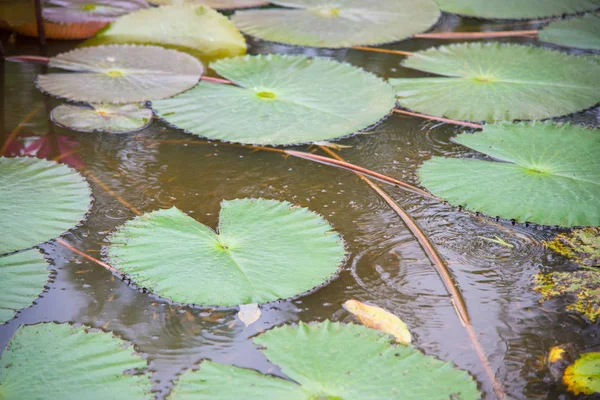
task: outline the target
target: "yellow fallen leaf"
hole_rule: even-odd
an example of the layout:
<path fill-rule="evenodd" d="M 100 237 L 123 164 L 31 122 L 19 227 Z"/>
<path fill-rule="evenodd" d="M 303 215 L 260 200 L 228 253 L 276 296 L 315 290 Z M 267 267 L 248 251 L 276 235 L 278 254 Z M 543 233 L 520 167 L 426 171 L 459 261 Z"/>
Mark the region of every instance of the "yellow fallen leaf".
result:
<path fill-rule="evenodd" d="M 397 342 L 406 345 L 411 344 L 412 338 L 409 329 L 401 319 L 385 310 L 379 307 L 368 305 L 352 299 L 345 302 L 342 306 L 349 312 L 358 317 L 361 322 L 366 326 L 389 334 L 395 338 Z"/>
<path fill-rule="evenodd" d="M 551 363 L 555 363 L 558 361 L 562 360 L 564 355 L 565 351 L 564 349 L 558 346 L 555 346 L 550 349 L 548 356 L 548 361 Z"/>

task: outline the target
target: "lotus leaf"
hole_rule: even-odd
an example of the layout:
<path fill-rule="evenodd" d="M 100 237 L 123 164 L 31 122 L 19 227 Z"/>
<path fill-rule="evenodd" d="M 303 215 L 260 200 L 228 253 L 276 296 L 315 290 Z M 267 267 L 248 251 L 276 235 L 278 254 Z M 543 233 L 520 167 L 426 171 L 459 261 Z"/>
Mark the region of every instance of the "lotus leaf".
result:
<path fill-rule="evenodd" d="M 90 44 L 107 43 L 130 43 L 158 45 L 186 52 L 206 61 L 242 55 L 246 53 L 246 44 L 243 36 L 229 19 L 216 11 L 206 6 L 191 4 L 183 4 L 139 10 L 123 16 L 114 21 L 107 29 L 99 33 Z"/>
<path fill-rule="evenodd" d="M 336 48 L 343 48 L 358 45 L 375 45 L 404 40 L 417 33 L 424 32 L 434 25 L 440 16 L 440 11 L 433 0 L 340 0 L 332 2 L 325 0 L 292 0 L 271 2 L 290 9 L 269 9 L 238 11 L 231 19 L 245 33 L 266 40 L 301 46 Z"/>
<path fill-rule="evenodd" d="M 494 162 L 479 160 L 435 157 L 423 164 L 419 172 L 422 184 L 434 194 L 455 205 L 459 205 L 469 210 L 516 221 L 567 227 L 578 226 L 600 226 L 600 136 L 597 131 L 573 125 L 561 125 L 548 122 L 485 125 L 483 133 L 458 135 L 456 142 L 504 162 Z"/>
<path fill-rule="evenodd" d="M 138 103 L 134 104 L 117 105 L 105 104 L 91 104 L 90 107 L 85 107 L 69 105 L 61 105 L 52 110 L 51 115 L 52 120 L 58 124 L 77 131 L 88 132 L 98 131 L 102 132 L 119 133 L 125 133 L 140 130 L 146 127 L 152 120 L 153 115 L 151 110 L 141 104 Z"/>
<path fill-rule="evenodd" d="M 223 10 L 231 9 L 246 8 L 262 6 L 269 4 L 269 1 L 259 0 L 150 0 L 151 3 L 157 5 L 164 5 L 187 4 L 199 4 L 208 6 L 215 9 L 225 9 Z"/>
<path fill-rule="evenodd" d="M 399 104 L 407 108 L 432 115 L 470 121 L 502 121 L 542 119 L 560 116 L 590 108 L 600 102 L 600 63 L 589 58 L 574 56 L 546 49 L 519 45 L 492 43 L 469 43 L 452 45 L 421 51 L 403 61 L 403 66 L 442 76 L 438 77 L 389 79 L 397 93 Z"/>
<path fill-rule="evenodd" d="M 152 106 L 158 115 L 170 123 L 193 134 L 213 139 L 250 144 L 271 145 L 286 145 L 336 139 L 366 129 L 388 115 L 394 106 L 394 94 L 392 88 L 379 78 L 356 67 L 324 59 L 311 59 L 301 56 L 273 55 L 260 55 L 221 60 L 211 64 L 211 68 L 239 86 L 202 82 L 193 89 L 171 99 L 154 102 Z"/>
<path fill-rule="evenodd" d="M 126 223 L 110 237 L 108 251 L 110 263 L 139 286 L 171 301 L 209 306 L 232 306 L 244 304 L 269 302 L 298 295 L 324 283 L 335 274 L 344 257 L 344 245 L 339 236 L 323 218 L 307 209 L 284 202 L 260 199 L 239 199 L 230 201 L 223 201 L 217 233 L 175 208 L 147 213 Z"/>
<path fill-rule="evenodd" d="M 46 20 L 57 23 L 66 24 L 90 22 L 109 22 L 120 16 L 141 8 L 148 8 L 149 6 L 146 0 L 48 0 L 45 5 L 43 11 L 43 15 Z"/>
<path fill-rule="evenodd" d="M 0 240 L 0 255 L 6 253 L 29 248 L 56 237 L 78 224 L 85 216 L 90 205 L 91 190 L 84 178 L 67 166 L 53 161 L 27 157 L 8 158 L 0 156 L 0 225 L 2 229 Z"/>
<path fill-rule="evenodd" d="M 254 339 L 266 357 L 294 382 L 247 369 L 204 361 L 198 371 L 187 371 L 176 381 L 169 400 L 212 400 L 242 398 L 250 400 L 274 399 L 299 400 L 314 399 L 349 400 L 401 398 L 405 400 L 479 399 L 480 395 L 475 382 L 467 372 L 456 369 L 453 365 L 425 355 L 412 346 L 392 345 L 388 335 L 362 326 L 326 322 L 312 325 L 284 326 L 267 331 Z"/>
<path fill-rule="evenodd" d="M 199 80 L 204 70 L 201 62 L 185 53 L 156 46 L 115 45 L 82 48 L 63 53 L 50 59 L 50 67 L 74 71 L 69 73 L 54 73 L 38 76 L 37 85 L 43 91 L 52 95 L 82 102 L 123 104 L 160 99 L 173 96 L 194 86 Z"/>
<path fill-rule="evenodd" d="M 49 274 L 48 265 L 38 250 L 29 250 L 27 251 L 2 257 L 0 257 L 0 325 L 13 318 L 16 312 L 31 305 L 34 300 L 38 298 L 49 278 Z"/>
<path fill-rule="evenodd" d="M 137 371 L 147 367 L 146 361 L 126 342 L 107 333 L 89 331 L 84 327 L 74 327 L 68 324 L 43 323 L 38 325 L 20 326 L 0 357 L 0 398 L 4 400 L 21 400 L 25 399 L 48 400 L 99 400 L 103 399 L 122 400 L 150 400 L 154 398 L 151 392 L 151 384 L 148 375 L 126 373 L 127 370 Z"/>
<path fill-rule="evenodd" d="M 588 14 L 581 17 L 563 20 L 555 21 L 551 23 L 545 28 L 539 32 L 539 36 L 540 40 L 563 46 L 594 50 L 600 50 L 600 15 L 596 14 Z"/>
<path fill-rule="evenodd" d="M 576 394 L 584 394 L 591 395 L 596 393 L 600 393 L 600 352 L 592 352 L 580 355 L 580 356 L 573 364 L 566 368 L 563 377 L 563 381 L 570 391 Z"/>
<path fill-rule="evenodd" d="M 594 10 L 600 8 L 600 0 L 529 0 L 525 1 L 519 0 L 503 0 L 499 1 L 485 0 L 436 0 L 440 8 L 446 12 L 469 16 L 491 19 L 531 19 L 579 13 Z"/>

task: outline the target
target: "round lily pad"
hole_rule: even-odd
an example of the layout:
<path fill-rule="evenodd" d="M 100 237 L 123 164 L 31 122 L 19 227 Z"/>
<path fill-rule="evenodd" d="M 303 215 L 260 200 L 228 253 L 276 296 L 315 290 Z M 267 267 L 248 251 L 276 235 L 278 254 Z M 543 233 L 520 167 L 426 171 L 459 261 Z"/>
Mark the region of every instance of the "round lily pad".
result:
<path fill-rule="evenodd" d="M 204 70 L 202 63 L 188 54 L 155 46 L 113 45 L 81 48 L 50 58 L 49 66 L 75 72 L 65 73 L 54 73 L 38 76 L 37 85 L 43 91 L 55 96 L 81 102 L 122 104 L 161 99 L 173 96 L 194 86 L 199 80 Z"/>
<path fill-rule="evenodd" d="M 429 29 L 440 18 L 440 11 L 433 0 L 343 0 L 332 2 L 324 0 L 294 0 L 290 1 L 274 1 L 273 4 L 291 8 L 287 9 L 269 9 L 238 11 L 231 19 L 246 34 L 270 41 L 303 46 L 333 48 L 343 48 L 358 45 L 375 45 L 403 40 Z"/>
<path fill-rule="evenodd" d="M 570 391 L 578 395 L 580 394 L 591 395 L 596 393 L 600 393 L 600 352 L 593 352 L 583 354 L 571 365 L 567 367 L 562 378 L 564 383 Z"/>
<path fill-rule="evenodd" d="M 268 1 L 260 0 L 150 0 L 150 3 L 157 5 L 186 4 L 199 4 L 208 6 L 215 9 L 221 9 L 223 10 L 234 9 L 256 7 L 267 5 L 270 3 Z"/>
<path fill-rule="evenodd" d="M 246 54 L 246 43 L 243 36 L 228 18 L 207 6 L 192 4 L 179 4 L 181 5 L 164 6 L 139 10 L 123 16 L 114 21 L 107 29 L 99 33 L 95 39 L 89 44 L 105 43 L 130 43 L 158 45 L 187 52 L 206 61 Z"/>
<path fill-rule="evenodd" d="M 544 225 L 565 226 L 600 226 L 600 135 L 597 131 L 574 125 L 535 122 L 531 123 L 486 125 L 482 133 L 458 135 L 456 142 L 504 162 L 494 162 L 470 159 L 459 159 L 435 157 L 423 164 L 419 172 L 421 183 L 434 194 L 455 205 L 491 216 Z"/>
<path fill-rule="evenodd" d="M 147 367 L 146 361 L 134 351 L 130 344 L 108 333 L 87 331 L 85 327 L 74 327 L 68 324 L 43 323 L 35 325 L 19 327 L 0 358 L 0 397 L 4 400 L 20 400 L 25 399 L 48 400 L 108 399 L 121 400 L 150 400 L 154 398 L 151 392 L 151 383 L 147 374 L 133 374 Z"/>
<path fill-rule="evenodd" d="M 117 105 L 107 104 L 92 104 L 88 107 L 69 105 L 61 105 L 52 110 L 51 115 L 52 120 L 58 124 L 77 131 L 86 132 L 92 132 L 94 131 L 116 133 L 125 133 L 140 130 L 149 125 L 152 120 L 153 115 L 151 110 L 139 103 L 133 104 Z"/>
<path fill-rule="evenodd" d="M 43 18 L 49 21 L 62 24 L 67 24 L 91 22 L 109 22 L 120 16 L 131 12 L 141 8 L 148 8 L 149 6 L 145 0 L 49 0 L 45 2 L 43 10 Z"/>
<path fill-rule="evenodd" d="M 504 0 L 500 1 L 478 0 L 436 0 L 442 11 L 463 15 L 491 19 L 531 19 L 579 13 L 594 10 L 600 8 L 600 0 Z"/>
<path fill-rule="evenodd" d="M 0 257 L 0 325 L 13 318 L 16 312 L 31 305 L 34 300 L 36 300 L 43 291 L 45 285 L 49 279 L 49 275 L 48 264 L 38 250 L 29 250 L 27 251 L 2 257 Z M 2 392 L 0 384 L 0 394 Z"/>
<path fill-rule="evenodd" d="M 406 59 L 401 65 L 442 76 L 438 77 L 389 79 L 396 90 L 400 106 L 431 115 L 469 121 L 503 121 L 545 119 L 564 115 L 590 108 L 600 102 L 600 64 L 590 58 L 569 55 L 556 51 L 528 46 L 494 43 L 470 43 L 452 45 L 421 51 Z"/>
<path fill-rule="evenodd" d="M 108 254 L 111 265 L 130 278 L 133 282 L 157 295 L 176 302 L 202 305 L 227 306 L 269 302 L 298 295 L 324 283 L 335 274 L 344 257 L 344 245 L 339 236 L 323 218 L 307 209 L 284 202 L 260 199 L 240 199 L 229 201 L 223 201 L 217 233 L 176 208 L 148 213 L 129 221 L 110 237 Z"/>
<path fill-rule="evenodd" d="M 211 64 L 211 68 L 238 86 L 202 82 L 193 89 L 171 99 L 153 102 L 152 106 L 158 115 L 170 123 L 193 134 L 213 139 L 250 144 L 273 145 L 287 145 L 335 139 L 361 131 L 378 122 L 389 114 L 395 105 L 393 89 L 379 78 L 359 68 L 325 59 L 311 59 L 301 56 L 273 55 L 260 55 L 221 60 Z"/>
<path fill-rule="evenodd" d="M 600 14 L 588 14 L 581 17 L 555 21 L 551 23 L 539 32 L 539 39 L 543 41 L 567 47 L 572 47 L 593 50 L 600 50 Z"/>
<path fill-rule="evenodd" d="M 0 254 L 29 248 L 56 237 L 77 225 L 85 216 L 90 205 L 91 197 L 90 189 L 84 178 L 75 171 L 65 165 L 51 161 L 27 157 L 6 158 L 0 156 L 0 225 L 2 229 L 0 240 Z"/>
<path fill-rule="evenodd" d="M 298 400 L 315 399 L 328 399 L 361 400 L 366 399 L 445 400 L 455 398 L 465 400 L 481 398 L 474 380 L 467 372 L 455 368 L 452 364 L 425 355 L 412 346 L 392 345 L 388 335 L 362 326 L 325 322 L 312 325 L 284 326 L 267 331 L 253 339 L 270 362 L 278 366 L 284 374 L 293 381 L 259 373 L 252 370 L 204 361 L 198 371 L 187 371 L 176 381 L 168 400 L 214 400 L 240 398 L 251 400 L 274 399 Z"/>

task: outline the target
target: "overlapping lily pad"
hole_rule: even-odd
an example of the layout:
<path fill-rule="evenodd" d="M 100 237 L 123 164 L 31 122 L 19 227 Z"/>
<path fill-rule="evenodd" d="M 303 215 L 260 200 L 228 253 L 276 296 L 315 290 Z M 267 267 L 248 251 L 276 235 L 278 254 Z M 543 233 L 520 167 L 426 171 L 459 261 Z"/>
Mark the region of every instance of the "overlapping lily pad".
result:
<path fill-rule="evenodd" d="M 335 274 L 344 257 L 344 245 L 339 236 L 323 218 L 307 209 L 284 202 L 260 199 L 240 199 L 229 201 L 223 201 L 217 233 L 176 208 L 147 213 L 128 222 L 110 237 L 108 252 L 110 264 L 138 285 L 157 295 L 176 302 L 202 305 L 227 306 L 269 302 L 298 295 L 324 283 Z"/>
<path fill-rule="evenodd" d="M 125 133 L 140 130 L 149 125 L 152 120 L 153 115 L 151 110 L 139 103 L 133 104 L 117 105 L 107 104 L 90 104 L 90 107 L 67 105 L 61 105 L 52 110 L 51 115 L 52 120 L 58 124 L 77 131 L 88 132 L 94 131 L 116 133 Z"/>
<path fill-rule="evenodd" d="M 206 6 L 191 4 L 181 4 L 140 10 L 123 16 L 114 21 L 107 29 L 99 33 L 90 44 L 109 43 L 130 43 L 158 45 L 187 52 L 206 61 L 246 54 L 246 44 L 243 36 L 229 19 L 211 8 Z"/>
<path fill-rule="evenodd" d="M 567 47 L 572 47 L 593 50 L 600 50 L 600 14 L 588 14 L 580 17 L 563 20 L 555 21 L 550 24 L 539 32 L 539 36 L 540 40 Z"/>
<path fill-rule="evenodd" d="M 16 312 L 31 305 L 35 299 L 37 299 L 44 289 L 44 285 L 48 282 L 49 278 L 48 264 L 38 250 L 29 250 L 27 251 L 2 257 L 0 257 L 0 326 L 12 318 Z M 0 383 L 0 394 L 2 391 Z"/>
<path fill-rule="evenodd" d="M 436 0 L 440 8 L 446 12 L 469 16 L 491 19 L 532 19 L 591 11 L 600 8 L 600 0 L 503 0 L 499 1 L 479 0 Z"/>
<path fill-rule="evenodd" d="M 556 51 L 528 46 L 493 43 L 471 43 L 451 45 L 422 51 L 406 59 L 401 65 L 442 76 L 438 77 L 389 79 L 397 93 L 399 103 L 406 108 L 432 115 L 470 121 L 503 121 L 543 119 L 560 116 L 583 110 L 600 103 L 600 63 L 588 58 L 569 55 Z"/>
<path fill-rule="evenodd" d="M 571 366 L 567 367 L 563 376 L 563 382 L 570 391 L 578 395 L 580 394 L 591 395 L 596 393 L 600 393 L 600 352 L 583 353 Z"/>
<path fill-rule="evenodd" d="M 567 227 L 578 226 L 600 226 L 600 136 L 597 131 L 573 125 L 559 125 L 548 122 L 486 125 L 482 133 L 458 135 L 456 142 L 504 162 L 495 162 L 478 160 L 435 157 L 423 164 L 419 172 L 422 184 L 435 195 L 469 210 L 516 221 Z"/>
<path fill-rule="evenodd" d="M 148 375 L 136 373 L 147 367 L 146 361 L 126 342 L 107 333 L 87 331 L 85 327 L 74 327 L 68 324 L 43 323 L 36 325 L 19 327 L 0 358 L 0 398 L 7 400 L 35 399 L 40 400 L 110 399 L 119 400 L 150 400 L 154 398 L 151 392 L 151 384 Z"/>
<path fill-rule="evenodd" d="M 151 0 L 150 3 L 157 5 L 189 4 L 199 4 L 208 6 L 212 8 L 225 10 L 230 9 L 234 9 L 256 7 L 263 6 L 269 4 L 269 1 L 259 0 Z"/>
<path fill-rule="evenodd" d="M 75 226 L 83 219 L 89 208 L 91 196 L 90 189 L 84 178 L 75 171 L 65 165 L 51 161 L 27 157 L 6 158 L 0 156 L 0 225 L 2 232 L 0 239 L 0 255 L 14 251 L 29 248 L 56 237 Z"/>
<path fill-rule="evenodd" d="M 311 59 L 300 56 L 272 55 L 258 55 L 219 60 L 210 67 L 239 86 L 202 82 L 193 89 L 171 99 L 153 102 L 152 106 L 158 115 L 170 123 L 193 134 L 213 139 L 250 144 L 273 145 L 286 145 L 335 139 L 366 129 L 386 116 L 394 107 L 394 94 L 392 88 L 379 78 L 356 67 L 324 59 Z"/>
<path fill-rule="evenodd" d="M 313 399 L 340 399 L 349 400 L 402 398 L 406 400 L 479 399 L 480 395 L 475 382 L 467 372 L 454 368 L 452 364 L 424 355 L 412 346 L 392 345 L 389 336 L 362 326 L 326 322 L 312 325 L 286 326 L 272 329 L 254 339 L 270 362 L 280 367 L 282 372 L 295 382 L 270 375 L 263 375 L 253 370 L 204 361 L 198 371 L 187 371 L 176 381 L 169 400 L 214 400 L 240 398 L 251 400 L 274 399 L 300 400 Z"/>
<path fill-rule="evenodd" d="M 109 22 L 120 16 L 142 8 L 148 8 L 149 6 L 146 0 L 48 0 L 45 4 L 43 10 L 43 15 L 46 20 L 57 23 L 66 24 L 92 22 Z"/>
<path fill-rule="evenodd" d="M 341 0 L 333 2 L 322 0 L 291 0 L 271 2 L 290 9 L 270 9 L 239 11 L 231 18 L 244 33 L 266 40 L 301 46 L 336 48 L 351 47 L 357 45 L 374 45 L 404 40 L 417 33 L 424 32 L 436 23 L 441 13 L 433 0 Z"/>
<path fill-rule="evenodd" d="M 37 85 L 43 91 L 55 96 L 81 102 L 122 104 L 161 99 L 173 96 L 194 86 L 199 80 L 204 70 L 202 63 L 193 57 L 185 53 L 156 46 L 115 45 L 81 48 L 50 58 L 50 67 L 74 71 L 67 73 L 63 72 L 37 76 Z"/>

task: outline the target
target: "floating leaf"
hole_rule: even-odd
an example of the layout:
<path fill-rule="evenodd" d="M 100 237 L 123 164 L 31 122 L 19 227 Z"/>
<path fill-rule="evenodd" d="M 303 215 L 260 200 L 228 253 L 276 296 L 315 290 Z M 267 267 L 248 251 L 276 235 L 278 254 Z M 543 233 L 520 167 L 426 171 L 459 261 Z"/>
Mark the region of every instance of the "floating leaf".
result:
<path fill-rule="evenodd" d="M 251 304 L 243 304 L 239 306 L 239 311 L 237 315 L 238 319 L 243 322 L 246 327 L 254 323 L 259 319 L 261 315 L 261 311 L 257 303 L 253 303 Z"/>
<path fill-rule="evenodd" d="M 20 327 L 0 357 L 0 398 L 4 400 L 17 400 L 26 399 L 47 400 L 104 399 L 125 400 L 152 399 L 150 379 L 146 374 L 126 374 L 126 370 L 140 370 L 147 367 L 146 361 L 126 342 L 107 333 L 87 331 L 85 327 L 74 327 L 68 324 L 43 323 L 36 325 Z"/>
<path fill-rule="evenodd" d="M 352 400 L 401 398 L 405 400 L 479 399 L 480 395 L 475 382 L 467 372 L 456 369 L 451 364 L 424 355 L 412 346 L 397 346 L 390 343 L 388 335 L 357 325 L 326 322 L 307 326 L 301 322 L 298 327 L 286 326 L 272 329 L 253 339 L 270 361 L 280 367 L 282 372 L 296 382 L 258 373 L 252 370 L 204 361 L 199 371 L 187 371 L 176 382 L 169 399 L 174 400 L 212 400 L 242 398 L 250 400 L 275 399 L 297 400 L 316 399 L 337 399 Z"/>
<path fill-rule="evenodd" d="M 574 230 L 568 234 L 563 233 L 556 236 L 555 239 L 547 244 L 549 248 L 561 254 L 583 266 L 593 267 L 594 266 L 600 266 L 600 228 L 585 228 Z"/>
<path fill-rule="evenodd" d="M 243 36 L 229 19 L 211 8 L 201 5 L 185 4 L 183 5 L 165 6 L 137 11 L 123 16 L 114 21 L 107 29 L 101 32 L 91 44 L 102 43 L 131 43 L 159 45 L 187 52 L 206 61 L 246 54 L 246 44 Z"/>
<path fill-rule="evenodd" d="M 66 24 L 92 22 L 109 22 L 120 16 L 142 8 L 148 8 L 149 6 L 146 0 L 48 0 L 45 4 L 43 10 L 43 18 L 49 21 L 61 24 Z"/>
<path fill-rule="evenodd" d="M 344 257 L 344 244 L 325 219 L 305 208 L 294 206 L 287 202 L 259 199 L 240 199 L 229 201 L 223 201 L 217 233 L 175 208 L 147 213 L 128 222 L 110 237 L 108 252 L 111 264 L 137 284 L 164 298 L 178 302 L 203 305 L 230 306 L 253 303 L 262 303 L 295 296 L 322 284 L 335 274 Z"/>
<path fill-rule="evenodd" d="M 389 79 L 397 92 L 399 104 L 407 108 L 432 115 L 470 121 L 502 121 L 542 119 L 564 115 L 590 108 L 600 102 L 600 64 L 590 58 L 574 56 L 546 49 L 520 45 L 493 43 L 470 43 L 451 45 L 419 52 L 403 61 L 402 66 L 444 76 L 440 77 Z"/>
<path fill-rule="evenodd" d="M 477 236 L 480 238 L 486 241 L 493 243 L 503 246 L 507 248 L 514 248 L 514 245 L 511 244 L 507 242 L 503 239 L 496 235 L 494 235 L 494 238 L 490 238 L 481 236 Z"/>
<path fill-rule="evenodd" d="M 31 305 L 34 300 L 38 298 L 49 278 L 48 265 L 38 250 L 30 250 L 23 252 L 3 257 L 0 257 L 0 325 L 13 318 L 16 312 Z M 2 387 L 0 383 L 0 394 Z"/>
<path fill-rule="evenodd" d="M 286 145 L 326 140 L 342 137 L 365 129 L 383 119 L 394 108 L 394 96 L 392 88 L 379 78 L 358 68 L 326 59 L 311 59 L 301 56 L 273 55 L 260 55 L 221 60 L 211 64 L 211 68 L 239 86 L 202 82 L 193 89 L 171 99 L 154 102 L 152 106 L 158 115 L 170 123 L 193 134 L 213 139 L 250 144 L 273 145 Z"/>
<path fill-rule="evenodd" d="M 552 43 L 568 47 L 596 50 L 600 50 L 600 15 L 596 14 L 588 14 L 581 17 L 555 21 L 550 24 L 539 32 L 539 39 L 543 41 Z"/>
<path fill-rule="evenodd" d="M 215 9 L 234 9 L 256 7 L 267 5 L 270 3 L 268 1 L 258 0 L 150 0 L 151 3 L 157 5 L 165 5 L 188 4 L 196 4 L 205 5 Z"/>
<path fill-rule="evenodd" d="M 397 342 L 406 345 L 410 344 L 412 341 L 411 333 L 405 323 L 395 315 L 379 307 L 367 305 L 356 300 L 348 300 L 342 305 L 346 310 L 359 318 L 362 324 L 370 328 L 387 333 L 395 337 Z"/>
<path fill-rule="evenodd" d="M 236 12 L 232 19 L 237 26 L 245 33 L 265 40 L 303 46 L 334 48 L 351 47 L 357 45 L 375 45 L 403 40 L 429 29 L 440 18 L 440 12 L 433 0 L 343 0 L 332 2 L 321 0 L 291 0 L 289 1 L 274 1 L 273 4 L 289 7 L 292 9 L 270 9 L 252 10 Z"/>
<path fill-rule="evenodd" d="M 553 346 L 550 350 L 548 355 L 547 358 L 548 363 L 555 363 L 560 361 L 564 359 L 565 353 L 565 349 L 559 346 Z"/>
<path fill-rule="evenodd" d="M 2 231 L 0 242 L 0 254 L 32 247 L 56 237 L 78 224 L 84 217 L 90 205 L 90 188 L 84 179 L 75 171 L 65 165 L 51 161 L 27 157 L 6 158 L 0 156 L 0 224 Z"/>
<path fill-rule="evenodd" d="M 151 110 L 141 104 L 138 103 L 134 104 L 117 105 L 105 104 L 90 104 L 90 107 L 86 107 L 69 105 L 61 105 L 52 110 L 51 115 L 52 120 L 58 124 L 77 131 L 86 132 L 92 132 L 94 131 L 116 133 L 125 133 L 140 130 L 146 127 L 152 120 L 153 115 Z"/>
<path fill-rule="evenodd" d="M 439 6 L 443 11 L 462 15 L 478 17 L 490 19 L 531 19 L 579 13 L 594 10 L 600 8 L 600 0 L 503 0 L 499 1 L 479 0 L 436 0 Z"/>
<path fill-rule="evenodd" d="M 202 64 L 196 59 L 184 53 L 155 46 L 111 45 L 81 48 L 50 58 L 50 67 L 76 71 L 69 73 L 55 73 L 38 76 L 37 83 L 41 90 L 52 95 L 75 101 L 98 103 L 112 103 L 119 104 L 161 99 L 173 96 L 192 87 L 199 81 L 204 69 Z"/>
<path fill-rule="evenodd" d="M 456 142 L 504 162 L 493 162 L 478 160 L 435 157 L 423 164 L 419 172 L 422 184 L 434 194 L 455 205 L 459 205 L 469 210 L 520 222 L 531 222 L 543 225 L 558 225 L 563 227 L 600 225 L 600 136 L 597 131 L 573 125 L 534 122 L 530 123 L 486 125 L 482 133 L 458 135 Z"/>
<path fill-rule="evenodd" d="M 600 352 L 592 352 L 583 354 L 571 365 L 566 369 L 563 378 L 563 383 L 567 386 L 568 390 L 576 394 L 585 394 L 589 395 L 597 393 L 600 393 Z"/>
<path fill-rule="evenodd" d="M 595 322 L 600 316 L 600 272 L 594 271 L 577 271 L 573 272 L 555 272 L 547 274 L 540 273 L 534 277 L 535 285 L 533 289 L 542 295 L 542 301 L 546 301 L 558 297 L 570 297 L 574 299 L 566 308 L 569 311 L 575 312 L 582 315 L 590 321 Z"/>

